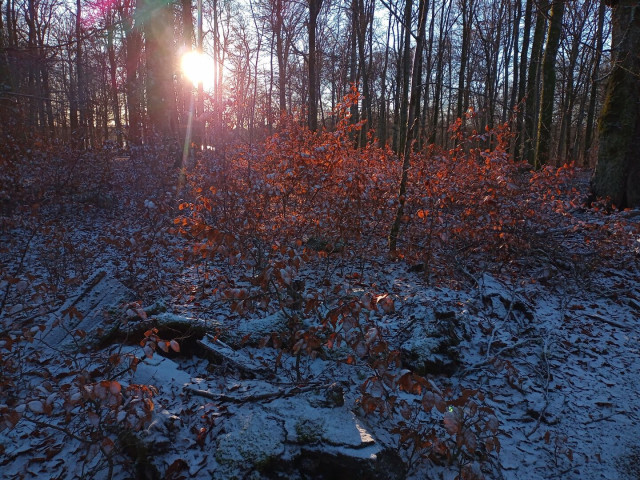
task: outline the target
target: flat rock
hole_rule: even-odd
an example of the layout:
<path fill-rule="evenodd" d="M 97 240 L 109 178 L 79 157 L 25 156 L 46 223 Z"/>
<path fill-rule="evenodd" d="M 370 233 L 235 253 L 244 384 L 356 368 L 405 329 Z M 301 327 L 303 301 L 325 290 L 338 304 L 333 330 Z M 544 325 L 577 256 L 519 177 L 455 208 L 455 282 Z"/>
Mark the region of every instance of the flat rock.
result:
<path fill-rule="evenodd" d="M 373 437 L 361 420 L 357 418 L 355 414 L 346 408 L 333 408 L 313 407 L 303 396 L 294 398 L 278 399 L 268 404 L 264 407 L 274 415 L 282 417 L 286 433 L 287 442 L 299 444 L 307 444 L 324 443 L 329 445 L 347 447 L 353 449 L 359 449 L 377 444 Z M 379 446 L 376 450 L 380 450 Z"/>
<path fill-rule="evenodd" d="M 160 389 L 174 389 L 177 391 L 182 391 L 184 385 L 191 383 L 191 378 L 189 374 L 179 369 L 177 363 L 156 353 L 152 358 L 145 358 L 142 362 L 137 365 L 136 370 L 132 378 L 131 383 L 149 385 L 153 385 Z"/>
<path fill-rule="evenodd" d="M 47 322 L 47 329 L 37 338 L 45 344 L 57 348 L 77 348 L 78 341 L 84 338 L 92 338 L 96 336 L 99 329 L 107 329 L 110 319 L 106 313 L 114 307 L 133 298 L 132 292 L 113 276 L 101 270 L 84 284 L 80 294 L 67 300 L 63 306 L 50 316 Z M 85 332 L 80 335 L 78 331 Z"/>

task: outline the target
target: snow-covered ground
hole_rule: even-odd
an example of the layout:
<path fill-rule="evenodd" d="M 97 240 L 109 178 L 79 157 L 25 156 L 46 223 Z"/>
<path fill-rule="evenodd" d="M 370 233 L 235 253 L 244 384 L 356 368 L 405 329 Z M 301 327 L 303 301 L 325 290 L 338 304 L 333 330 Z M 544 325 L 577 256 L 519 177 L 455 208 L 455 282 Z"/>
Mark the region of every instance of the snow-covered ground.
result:
<path fill-rule="evenodd" d="M 58 236 L 53 257 L 47 234 L 23 229 L 3 233 L 4 268 L 10 268 L 15 281 L 6 276 L 0 290 L 5 297 L 0 326 L 0 411 L 4 418 L 0 435 L 0 478 L 18 478 L 363 478 L 451 479 L 455 478 L 538 479 L 640 479 L 640 254 L 630 251 L 616 259 L 596 258 L 585 250 L 577 233 L 557 256 L 532 250 L 524 276 L 475 269 L 453 288 L 429 282 L 422 272 L 412 272 L 404 262 L 379 258 L 357 267 L 339 257 L 321 261 L 333 285 L 341 285 L 340 297 L 366 302 L 371 291 L 375 301 L 362 326 L 369 353 L 355 356 L 347 341 L 332 348 L 320 344 L 310 355 L 261 341 L 271 333 L 290 330 L 294 310 L 246 313 L 231 312 L 228 301 L 211 293 L 213 279 L 203 280 L 203 272 L 176 259 L 181 245 L 151 211 L 136 226 L 117 218 L 87 217 Z M 414 369 L 425 380 L 417 387 L 362 390 L 364 381 L 381 373 L 371 361 L 373 344 L 385 343 L 386 351 L 401 351 L 402 362 L 392 373 L 398 378 Z M 378 399 L 392 393 L 396 409 L 366 413 L 363 391 Z M 299 331 L 310 331 L 340 303 L 334 299 L 321 303 Z M 310 293 L 321 278 L 312 261 L 297 272 L 306 281 L 300 294 Z M 410 439 L 400 446 L 401 426 L 426 442 L 412 454 Z M 126 257 L 152 231 L 152 249 Z M 424 407 L 428 394 L 445 400 L 442 408 Z M 442 451 L 428 443 L 432 431 L 443 438 Z M 53 301 L 44 285 L 57 279 L 60 283 Z M 156 347 L 153 355 L 139 344 L 144 337 Z M 180 352 L 162 341 L 174 338 L 180 343 Z M 617 213 L 634 224 L 634 212 Z M 78 263 L 62 266 L 58 254 Z M 136 390 L 132 385 L 151 385 L 153 390 Z M 155 202 L 145 201 L 147 212 L 156 209 Z M 599 221 L 582 213 L 585 224 Z M 152 395 L 153 409 L 144 400 Z"/>

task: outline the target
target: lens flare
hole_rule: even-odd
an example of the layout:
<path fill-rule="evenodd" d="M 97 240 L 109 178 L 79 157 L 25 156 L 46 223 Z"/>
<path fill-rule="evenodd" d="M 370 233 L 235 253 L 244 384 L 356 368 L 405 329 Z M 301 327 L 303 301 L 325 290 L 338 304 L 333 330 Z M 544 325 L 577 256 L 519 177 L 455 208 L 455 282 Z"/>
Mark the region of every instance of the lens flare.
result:
<path fill-rule="evenodd" d="M 188 52 L 182 56 L 181 67 L 183 72 L 188 79 L 196 86 L 201 82 L 206 90 L 213 86 L 214 70 L 213 62 L 212 58 L 204 54 L 193 51 L 192 52 Z"/>

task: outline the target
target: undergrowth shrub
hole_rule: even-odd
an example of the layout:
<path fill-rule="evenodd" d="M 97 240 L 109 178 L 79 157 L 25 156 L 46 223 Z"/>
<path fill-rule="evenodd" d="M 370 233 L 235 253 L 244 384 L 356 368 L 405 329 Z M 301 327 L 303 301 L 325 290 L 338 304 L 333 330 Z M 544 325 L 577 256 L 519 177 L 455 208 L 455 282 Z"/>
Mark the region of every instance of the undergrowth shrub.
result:
<path fill-rule="evenodd" d="M 94 349 L 95 344 L 87 343 L 87 333 L 81 330 L 69 332 L 76 347 L 62 349 L 47 344 L 42 335 L 47 330 L 42 324 L 28 328 L 7 328 L 0 338 L 0 432 L 15 429 L 30 438 L 49 438 L 53 435 L 62 435 L 64 443 L 54 442 L 44 453 L 50 458 L 61 452 L 67 441 L 84 476 L 93 478 L 101 472 L 111 478 L 115 465 L 133 471 L 135 460 L 126 456 L 127 445 L 123 441 L 150 425 L 154 409 L 153 397 L 158 393 L 154 385 L 133 384 L 131 375 L 140 363 L 154 355 L 158 349 L 165 352 L 181 350 L 177 342 L 160 338 L 156 329 L 148 330 L 140 342 L 141 351 L 120 348 L 105 350 Z M 71 308 L 62 314 L 70 317 L 81 314 Z M 65 320 L 61 317 L 56 323 L 62 324 Z"/>
<path fill-rule="evenodd" d="M 314 135 L 294 120 L 289 120 L 281 132 L 268 140 L 263 151 L 248 150 L 222 158 L 204 156 L 190 179 L 193 186 L 193 200 L 179 206 L 186 214 L 175 220 L 180 232 L 190 240 L 192 260 L 213 263 L 211 275 L 218 275 L 218 287 L 243 287 L 224 295 L 236 305 L 266 307 L 274 300 L 282 307 L 291 300 L 301 262 L 312 258 L 320 262 L 331 255 L 354 260 L 370 257 L 382 247 L 380 232 L 386 230 L 389 224 L 388 206 L 393 203 L 393 184 L 397 165 L 388 161 L 390 153 L 371 144 L 363 149 L 356 149 L 349 135 L 361 126 L 350 124 L 346 116 L 349 102 L 357 99 L 354 93 L 340 109 L 343 117 L 335 131 Z M 246 272 L 244 285 L 238 285 L 228 277 L 223 281 L 223 266 Z"/>
<path fill-rule="evenodd" d="M 562 221 L 564 205 L 558 205 L 559 201 L 574 194 L 567 180 L 571 175 L 571 168 L 547 169 L 543 173 L 533 174 L 526 163 L 514 162 L 507 152 L 510 133 L 505 124 L 492 131 L 462 135 L 462 123 L 459 119 L 450 130 L 457 146 L 447 151 L 432 145 L 427 151 L 413 154 L 407 201 L 404 238 L 404 254 L 411 263 L 424 263 L 428 273 L 436 274 L 440 280 L 455 277 L 457 267 L 484 269 L 491 263 L 501 265 L 527 254 L 533 245 L 538 243 L 537 236 L 540 230 Z M 486 148 L 487 143 L 494 143 L 490 148 Z"/>

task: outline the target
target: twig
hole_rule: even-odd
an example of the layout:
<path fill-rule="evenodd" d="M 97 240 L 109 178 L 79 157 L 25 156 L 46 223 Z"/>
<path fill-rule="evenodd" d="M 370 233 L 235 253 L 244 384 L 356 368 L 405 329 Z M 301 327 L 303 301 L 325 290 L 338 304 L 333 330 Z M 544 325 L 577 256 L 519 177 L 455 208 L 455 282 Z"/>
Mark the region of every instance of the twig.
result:
<path fill-rule="evenodd" d="M 583 425 L 587 425 L 598 422 L 607 420 L 617 415 L 623 415 L 627 413 L 629 413 L 622 410 L 619 410 L 608 415 L 593 419 L 583 423 Z"/>
<path fill-rule="evenodd" d="M 545 388 L 544 398 L 545 400 L 545 404 L 543 408 L 540 412 L 537 419 L 536 423 L 532 430 L 527 434 L 524 435 L 529 438 L 536 432 L 544 418 L 547 409 L 549 405 L 549 400 L 548 400 L 550 377 L 551 377 L 549 363 L 547 355 L 547 337 L 544 342 L 542 352 L 542 354 L 546 369 Z"/>
<path fill-rule="evenodd" d="M 264 400 L 270 400 L 280 398 L 284 398 L 293 396 L 311 391 L 327 389 L 333 384 L 315 384 L 302 387 L 294 387 L 284 390 L 280 390 L 273 392 L 242 396 L 238 397 L 220 393 L 213 393 L 209 391 L 196 388 L 189 386 L 185 386 L 185 390 L 189 393 L 223 403 L 234 403 L 241 404 L 251 402 L 258 402 Z"/>
<path fill-rule="evenodd" d="M 18 263 L 12 276 L 15 277 L 19 274 L 23 267 L 26 256 L 30 249 L 31 243 L 35 237 L 38 229 L 34 229 L 26 242 L 25 246 Z M 6 305 L 9 294 L 11 289 L 12 283 L 11 281 L 8 281 L 4 293 L 4 295 L 0 304 L 0 313 L 2 313 Z"/>
<path fill-rule="evenodd" d="M 486 359 L 490 359 L 490 352 L 492 344 L 494 339 L 495 333 L 498 327 L 495 325 L 491 332 L 490 339 L 489 337 L 487 348 Z M 514 300 L 512 299 L 509 304 L 508 310 L 505 316 L 499 326 L 502 327 L 512 313 L 513 310 Z"/>
<path fill-rule="evenodd" d="M 462 377 L 471 372 L 479 369 L 491 363 L 493 359 L 508 351 L 533 342 L 538 339 L 532 338 L 528 338 L 530 339 L 525 339 L 508 346 L 504 347 L 493 354 L 491 358 L 488 358 L 469 367 L 461 371 L 457 376 Z"/>
<path fill-rule="evenodd" d="M 590 318 L 603 322 L 615 327 L 625 330 L 630 330 L 630 327 L 626 325 L 620 323 L 606 318 L 594 313 L 586 313 L 586 315 Z"/>

